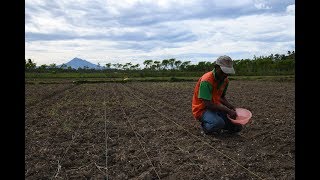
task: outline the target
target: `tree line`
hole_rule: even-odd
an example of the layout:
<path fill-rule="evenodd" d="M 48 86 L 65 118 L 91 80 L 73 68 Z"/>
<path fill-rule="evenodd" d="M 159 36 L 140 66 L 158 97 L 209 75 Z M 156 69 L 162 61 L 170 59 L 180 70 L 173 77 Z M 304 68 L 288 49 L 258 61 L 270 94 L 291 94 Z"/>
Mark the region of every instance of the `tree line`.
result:
<path fill-rule="evenodd" d="M 196 64 L 192 64 L 191 61 L 183 61 L 172 58 L 171 59 L 157 60 L 144 60 L 143 64 L 144 68 L 140 68 L 140 64 L 133 64 L 130 62 L 122 64 L 118 63 L 113 64 L 111 63 L 107 63 L 103 66 L 98 64 L 99 69 L 91 69 L 87 67 L 80 68 L 74 69 L 63 64 L 60 67 L 55 64 L 36 66 L 36 64 L 31 59 L 25 60 L 25 71 L 28 72 L 48 73 L 71 72 L 89 73 L 100 72 L 106 73 L 111 72 L 130 72 L 149 73 L 157 73 L 163 74 L 166 72 L 191 72 L 204 72 L 212 70 L 216 62 L 208 61 L 201 61 Z M 258 57 L 254 56 L 253 59 L 246 59 L 234 60 L 234 66 L 237 75 L 289 75 L 295 73 L 295 51 L 288 51 L 287 54 L 272 54 L 268 56 L 260 56 Z"/>

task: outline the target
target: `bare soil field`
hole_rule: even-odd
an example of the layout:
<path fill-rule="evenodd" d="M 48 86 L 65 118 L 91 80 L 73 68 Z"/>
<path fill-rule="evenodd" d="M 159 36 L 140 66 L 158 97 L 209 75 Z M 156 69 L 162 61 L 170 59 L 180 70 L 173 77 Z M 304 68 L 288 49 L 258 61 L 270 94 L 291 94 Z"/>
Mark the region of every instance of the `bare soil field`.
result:
<path fill-rule="evenodd" d="M 247 81 L 231 81 L 227 95 L 227 99 L 236 106 L 249 109 L 253 115 L 251 120 L 239 134 L 201 135 L 199 123 L 193 119 L 191 111 L 191 102 L 195 82 L 138 82 L 116 83 L 80 84 L 26 84 L 25 143 L 25 179 L 32 179 L 231 179 L 295 179 L 295 89 L 294 82 Z"/>

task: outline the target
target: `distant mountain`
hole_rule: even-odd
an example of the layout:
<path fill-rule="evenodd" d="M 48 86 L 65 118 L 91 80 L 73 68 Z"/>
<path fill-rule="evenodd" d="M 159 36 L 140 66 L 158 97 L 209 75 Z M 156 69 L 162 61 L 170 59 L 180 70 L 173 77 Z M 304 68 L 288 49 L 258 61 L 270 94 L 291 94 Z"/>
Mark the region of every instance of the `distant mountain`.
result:
<path fill-rule="evenodd" d="M 83 68 L 88 67 L 86 68 L 93 69 L 102 69 L 102 67 L 100 67 L 97 65 L 90 62 L 86 60 L 75 57 L 76 58 L 74 58 L 68 62 L 67 63 L 63 63 L 68 67 L 69 66 L 74 69 Z M 61 67 L 61 65 L 57 66 L 60 67 Z"/>

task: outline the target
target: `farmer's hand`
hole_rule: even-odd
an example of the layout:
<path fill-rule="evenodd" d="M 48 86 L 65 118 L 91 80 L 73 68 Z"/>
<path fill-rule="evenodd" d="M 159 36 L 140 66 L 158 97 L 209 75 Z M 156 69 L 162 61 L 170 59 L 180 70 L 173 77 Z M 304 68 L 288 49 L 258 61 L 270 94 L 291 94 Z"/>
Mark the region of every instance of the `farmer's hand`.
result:
<path fill-rule="evenodd" d="M 236 107 L 235 107 L 232 105 L 231 104 L 229 108 L 232 110 L 236 111 Z"/>
<path fill-rule="evenodd" d="M 230 118 L 235 119 L 236 119 L 237 115 L 236 111 L 234 110 L 230 110 L 228 114 L 229 114 Z"/>

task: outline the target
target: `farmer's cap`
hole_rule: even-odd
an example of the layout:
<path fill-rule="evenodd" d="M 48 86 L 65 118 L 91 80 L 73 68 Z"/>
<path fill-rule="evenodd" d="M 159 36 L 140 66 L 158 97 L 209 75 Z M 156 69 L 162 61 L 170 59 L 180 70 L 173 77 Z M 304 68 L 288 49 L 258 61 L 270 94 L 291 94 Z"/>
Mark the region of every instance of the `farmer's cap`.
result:
<path fill-rule="evenodd" d="M 235 74 L 235 71 L 233 67 L 233 62 L 231 58 L 228 56 L 224 55 L 219 57 L 218 57 L 216 61 L 216 64 L 219 65 L 222 71 L 227 74 Z"/>

